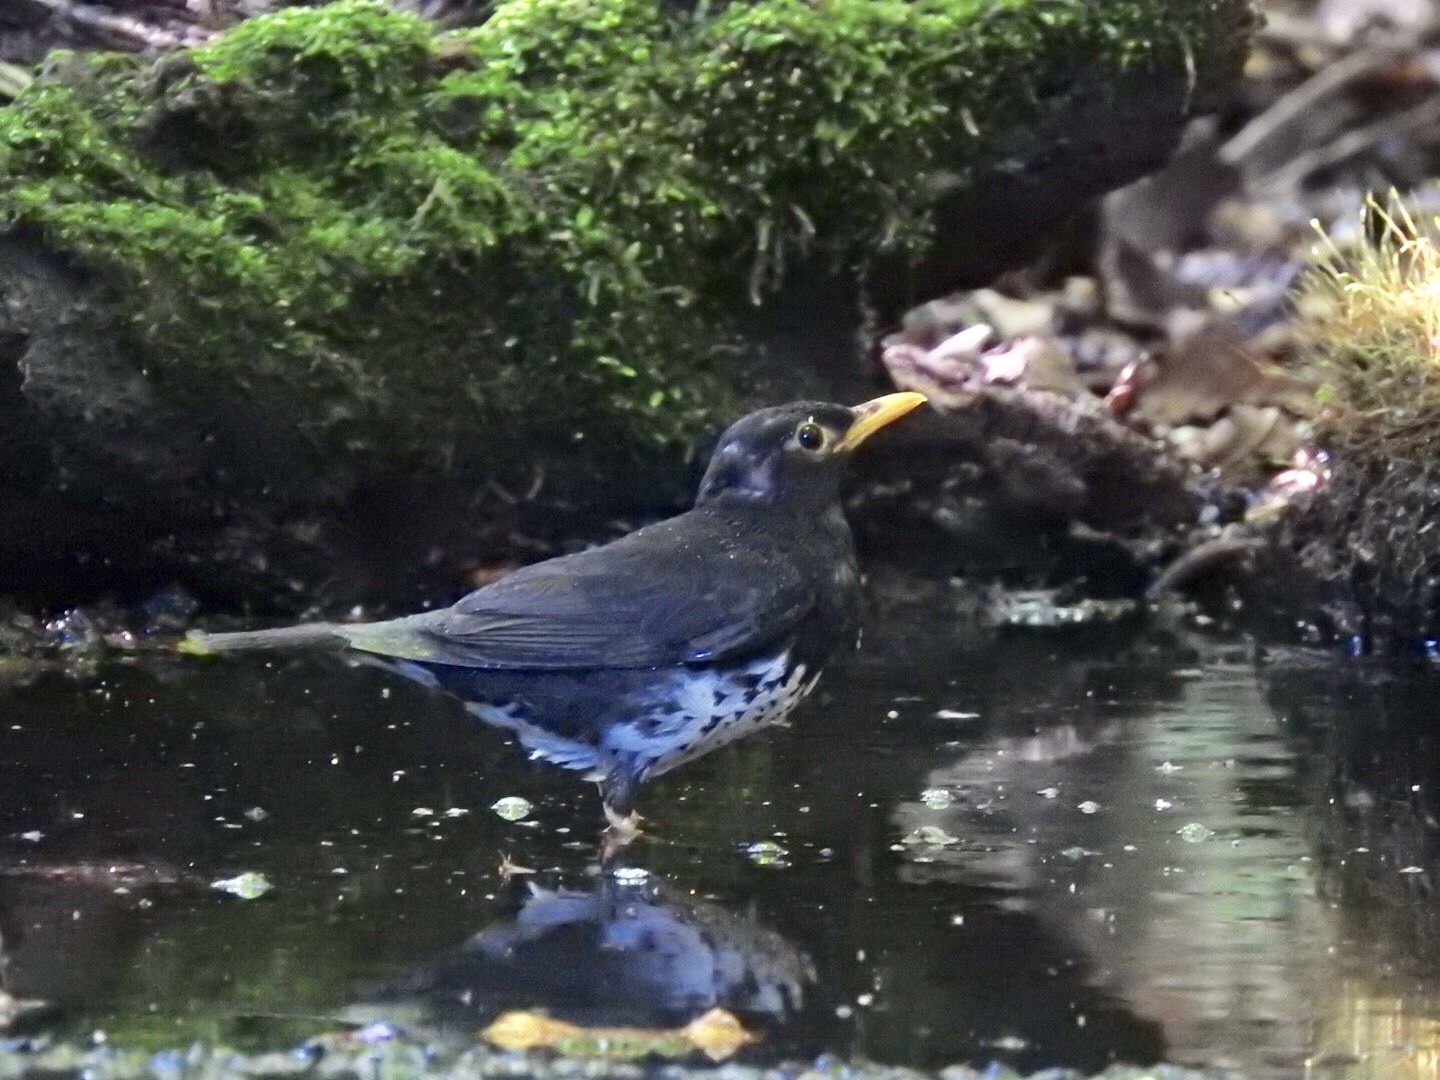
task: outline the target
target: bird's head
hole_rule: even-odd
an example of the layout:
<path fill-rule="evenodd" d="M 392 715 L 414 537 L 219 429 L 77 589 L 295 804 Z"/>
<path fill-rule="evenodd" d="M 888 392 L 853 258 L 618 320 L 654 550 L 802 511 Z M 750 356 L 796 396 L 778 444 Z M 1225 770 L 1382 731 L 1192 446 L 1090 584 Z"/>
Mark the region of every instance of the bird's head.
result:
<path fill-rule="evenodd" d="M 872 434 L 926 401 L 924 394 L 903 392 L 886 395 L 853 407 L 823 402 L 797 402 L 759 410 L 736 421 L 720 438 L 700 487 L 697 506 L 720 499 L 737 499 L 809 508 L 826 506 L 838 498 L 841 477 L 850 453 Z"/>

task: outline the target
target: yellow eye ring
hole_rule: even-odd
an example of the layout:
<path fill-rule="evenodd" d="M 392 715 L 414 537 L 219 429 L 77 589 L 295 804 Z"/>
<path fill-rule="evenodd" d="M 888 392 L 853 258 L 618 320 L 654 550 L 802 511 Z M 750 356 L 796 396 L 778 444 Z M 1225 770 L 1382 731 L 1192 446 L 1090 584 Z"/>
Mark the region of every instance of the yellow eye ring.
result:
<path fill-rule="evenodd" d="M 806 421 L 796 429 L 795 438 L 799 446 L 807 451 L 818 452 L 824 449 L 827 439 L 825 430 L 818 424 L 812 421 Z"/>

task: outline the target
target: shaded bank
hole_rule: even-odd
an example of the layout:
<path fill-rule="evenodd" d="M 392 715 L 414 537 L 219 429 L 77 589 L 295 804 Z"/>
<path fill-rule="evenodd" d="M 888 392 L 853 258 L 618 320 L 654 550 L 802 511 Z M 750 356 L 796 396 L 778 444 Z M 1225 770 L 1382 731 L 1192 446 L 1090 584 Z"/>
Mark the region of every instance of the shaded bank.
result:
<path fill-rule="evenodd" d="M 1164 160 L 1185 118 L 1208 107 L 1239 66 L 1251 20 L 1242 0 L 1119 0 L 1104 5 L 829 3 L 824 10 L 779 0 L 718 6 L 704 17 L 655 1 L 505 3 L 481 26 L 449 34 L 377 4 L 349 1 L 255 18 L 204 47 L 150 61 L 124 55 L 58 55 L 0 119 L 0 210 L 10 230 L 1 249 L 1 418 L 16 447 L 1 473 L 0 588 L 50 596 L 180 577 L 192 588 L 283 607 L 377 595 L 419 575 L 446 582 L 468 561 L 516 553 L 515 531 L 549 540 L 593 531 L 606 516 L 669 508 L 688 495 L 687 459 L 745 403 L 807 393 L 849 394 L 869 378 L 857 340 L 865 309 L 888 321 L 911 299 L 989 275 L 1069 209 Z"/>

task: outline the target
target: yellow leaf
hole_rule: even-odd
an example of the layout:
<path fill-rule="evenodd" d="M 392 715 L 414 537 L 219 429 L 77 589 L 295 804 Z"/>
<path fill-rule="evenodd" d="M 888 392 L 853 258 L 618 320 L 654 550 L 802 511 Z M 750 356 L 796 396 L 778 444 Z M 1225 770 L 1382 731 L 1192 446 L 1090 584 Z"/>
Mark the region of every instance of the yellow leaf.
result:
<path fill-rule="evenodd" d="M 728 1058 L 757 1037 L 746 1030 L 735 1016 L 724 1009 L 714 1008 L 679 1029 L 670 1030 L 618 1027 L 586 1028 L 533 1012 L 513 1011 L 503 1014 L 480 1033 L 487 1041 L 505 1050 L 553 1049 L 572 1056 L 631 1060 L 648 1056 L 679 1057 L 698 1049 L 716 1062 Z"/>
<path fill-rule="evenodd" d="M 746 1030 L 732 1013 L 718 1007 L 710 1010 L 684 1027 L 681 1031 L 693 1045 L 707 1054 L 712 1060 L 719 1061 L 732 1056 L 744 1046 L 756 1040 L 755 1036 Z"/>
<path fill-rule="evenodd" d="M 486 1040 L 505 1050 L 522 1050 L 552 1046 L 558 1041 L 580 1034 L 584 1029 L 534 1012 L 512 1011 L 503 1014 L 481 1033 Z"/>

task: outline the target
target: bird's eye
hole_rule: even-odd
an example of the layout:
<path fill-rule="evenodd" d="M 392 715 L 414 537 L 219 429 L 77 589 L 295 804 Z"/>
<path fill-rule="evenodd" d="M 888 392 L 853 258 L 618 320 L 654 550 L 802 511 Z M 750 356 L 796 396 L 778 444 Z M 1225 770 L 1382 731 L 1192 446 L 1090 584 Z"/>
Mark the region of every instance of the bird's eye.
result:
<path fill-rule="evenodd" d="M 823 428 L 812 421 L 806 421 L 797 428 L 795 435 L 796 440 L 801 447 L 809 451 L 818 451 L 824 448 L 826 441 L 826 434 Z"/>

